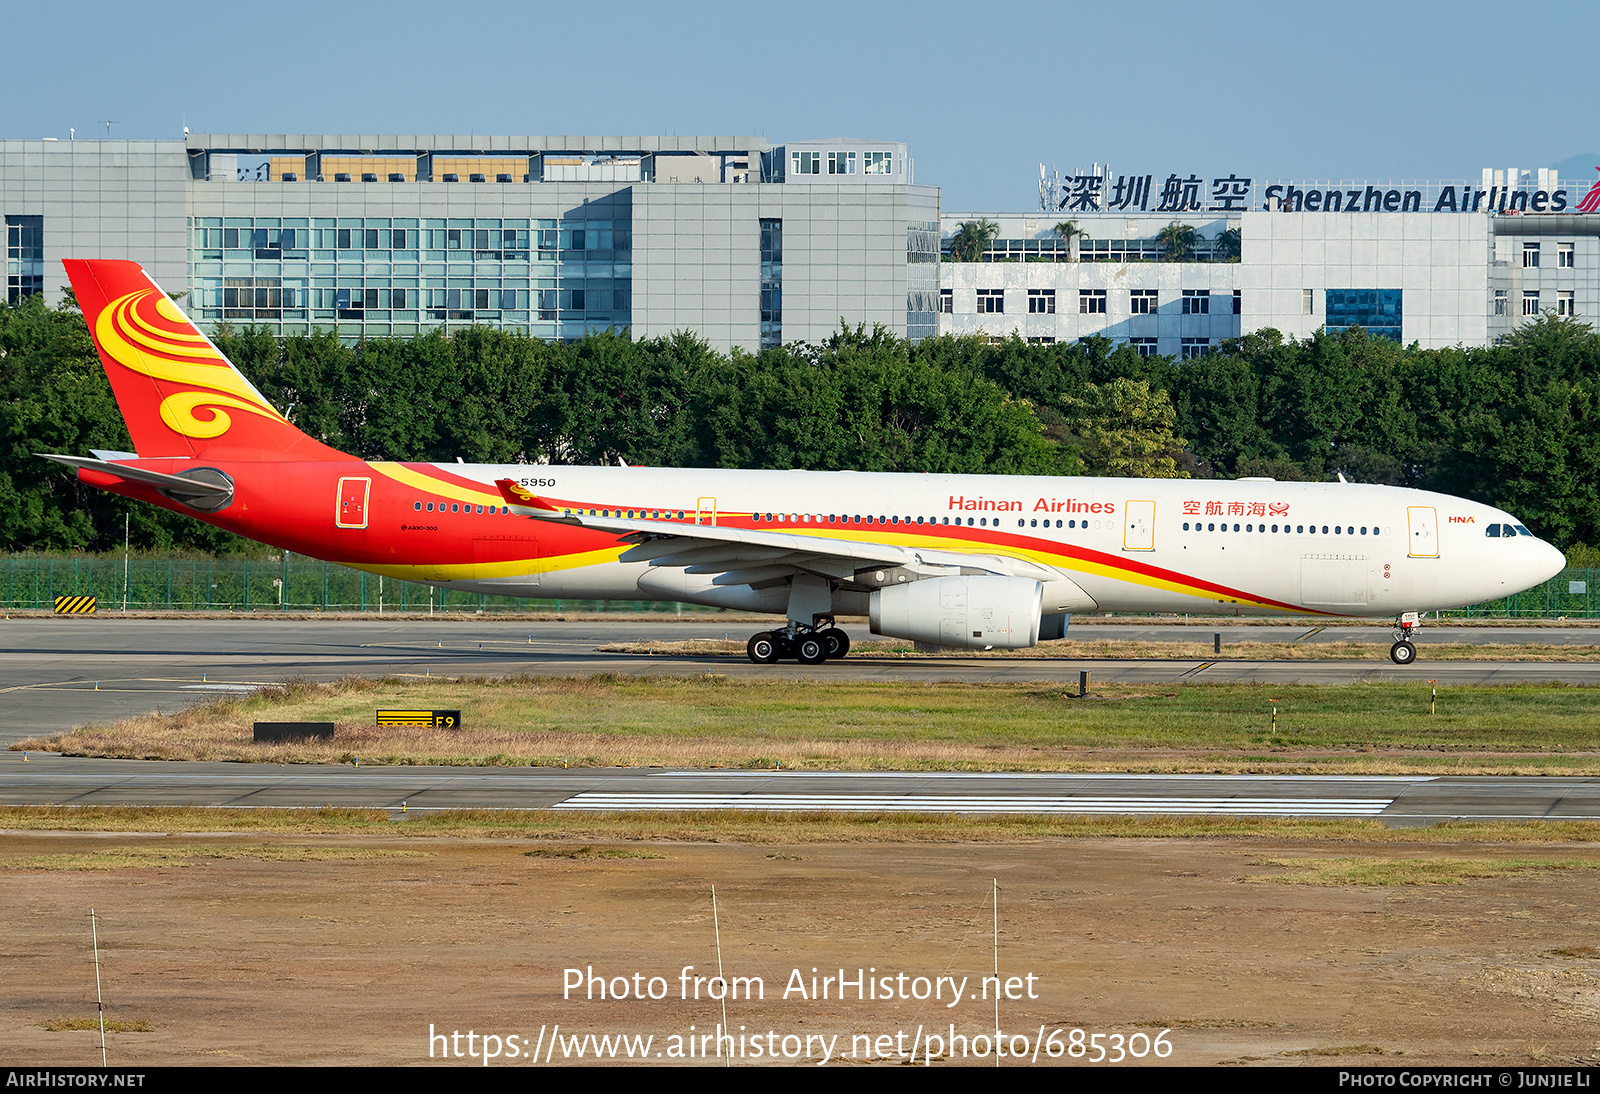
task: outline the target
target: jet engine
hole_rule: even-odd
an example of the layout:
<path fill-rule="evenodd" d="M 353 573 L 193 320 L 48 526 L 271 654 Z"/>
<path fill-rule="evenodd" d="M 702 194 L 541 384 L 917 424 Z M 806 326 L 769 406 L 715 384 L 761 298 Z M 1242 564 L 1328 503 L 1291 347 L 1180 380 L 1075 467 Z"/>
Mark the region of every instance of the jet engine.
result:
<path fill-rule="evenodd" d="M 949 647 L 974 648 L 1025 648 L 1035 645 L 1039 638 L 1043 584 L 1030 578 L 990 575 L 933 578 L 874 590 L 870 598 L 871 633 Z"/>

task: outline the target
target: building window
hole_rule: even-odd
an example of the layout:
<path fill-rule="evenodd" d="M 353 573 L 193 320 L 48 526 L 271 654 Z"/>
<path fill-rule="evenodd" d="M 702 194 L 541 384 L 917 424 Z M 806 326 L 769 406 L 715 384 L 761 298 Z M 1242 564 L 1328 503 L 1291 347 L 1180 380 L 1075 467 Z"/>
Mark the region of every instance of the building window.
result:
<path fill-rule="evenodd" d="M 1104 314 L 1107 310 L 1107 290 L 1079 290 L 1080 314 Z"/>
<path fill-rule="evenodd" d="M 978 289 L 977 294 L 977 310 L 978 314 L 999 313 L 1004 313 L 1004 289 Z"/>
<path fill-rule="evenodd" d="M 864 174 L 892 174 L 892 152 L 882 151 L 869 151 L 864 153 Z"/>
<path fill-rule="evenodd" d="M 1540 264 L 1540 244 L 1536 242 L 1523 242 L 1522 262 L 1523 268 L 1538 268 Z"/>
<path fill-rule="evenodd" d="M 1233 314 L 1237 316 L 1242 314 L 1242 290 L 1236 289 L 1233 292 Z"/>
<path fill-rule="evenodd" d="M 1496 316 L 1504 316 L 1508 315 L 1507 290 L 1494 290 L 1493 313 Z"/>
<path fill-rule="evenodd" d="M 1183 290 L 1182 314 L 1209 314 L 1210 290 Z"/>
<path fill-rule="evenodd" d="M 953 314 L 953 290 L 948 289 L 940 290 L 939 299 L 939 311 L 943 314 Z"/>
<path fill-rule="evenodd" d="M 44 267 L 42 237 L 42 216 L 10 215 L 5 217 L 7 257 L 7 303 L 17 305 L 24 296 L 42 294 Z"/>
<path fill-rule="evenodd" d="M 1571 291 L 1559 291 L 1557 295 L 1557 314 L 1561 316 L 1573 316 L 1577 314 L 1575 308 L 1575 293 Z"/>
<path fill-rule="evenodd" d="M 1535 316 L 1539 314 L 1539 291 L 1523 291 L 1522 296 L 1522 316 Z"/>
<path fill-rule="evenodd" d="M 816 175 L 820 174 L 821 153 L 816 151 L 808 152 L 791 152 L 791 168 L 793 173 L 797 175 Z"/>
<path fill-rule="evenodd" d="M 1130 304 L 1131 314 L 1155 314 L 1158 310 L 1158 290 L 1133 289 L 1130 293 Z"/>
<path fill-rule="evenodd" d="M 1031 336 L 1026 339 L 1029 344 L 1054 344 L 1056 340 L 1054 336 Z"/>
<path fill-rule="evenodd" d="M 1575 245 L 1571 243 L 1558 243 L 1558 268 L 1573 268 L 1575 264 Z"/>
<path fill-rule="evenodd" d="M 759 348 L 766 349 L 782 346 L 782 219 L 760 219 L 760 337 Z"/>
<path fill-rule="evenodd" d="M 1141 357 L 1148 358 L 1157 355 L 1158 340 L 1154 338 L 1130 338 L 1129 343 Z"/>
<path fill-rule="evenodd" d="M 1350 327 L 1361 327 L 1374 337 L 1386 337 L 1396 341 L 1401 341 L 1403 309 L 1402 290 L 1330 290 L 1325 290 L 1325 329 L 1330 333 L 1336 333 Z"/>
<path fill-rule="evenodd" d="M 1302 315 L 1310 315 L 1314 314 L 1314 291 L 1311 289 L 1302 289 Z"/>
<path fill-rule="evenodd" d="M 1056 295 L 1054 289 L 1029 289 L 1028 294 L 1028 307 L 1029 313 L 1038 314 L 1056 314 Z"/>
<path fill-rule="evenodd" d="M 1181 353 L 1182 359 L 1187 360 L 1199 357 L 1208 351 L 1211 345 L 1211 340 L 1207 338 L 1194 338 L 1184 337 L 1181 341 Z"/>
<path fill-rule="evenodd" d="M 835 152 L 827 153 L 828 175 L 855 175 L 856 161 L 856 152 L 852 151 L 847 152 L 843 151 Z"/>

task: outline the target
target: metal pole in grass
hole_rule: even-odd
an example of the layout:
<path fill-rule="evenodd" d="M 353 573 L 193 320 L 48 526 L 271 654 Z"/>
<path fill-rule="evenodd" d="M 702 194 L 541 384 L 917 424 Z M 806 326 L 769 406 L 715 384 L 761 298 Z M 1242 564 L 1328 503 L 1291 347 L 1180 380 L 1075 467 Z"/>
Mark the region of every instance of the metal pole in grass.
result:
<path fill-rule="evenodd" d="M 714 884 L 711 889 L 714 925 L 714 934 L 716 946 L 718 965 L 718 978 L 724 983 L 724 994 L 722 1000 L 722 1030 L 729 1030 L 727 1011 L 727 981 L 724 974 L 720 938 L 720 925 Z M 725 1067 L 731 1067 L 732 1052 L 724 1058 Z M 721 1039 L 719 1035 L 718 1042 L 718 1054 L 721 1055 Z"/>
<path fill-rule="evenodd" d="M 1436 680 L 1430 680 L 1429 682 L 1432 687 L 1430 701 L 1430 715 L 1435 715 L 1436 711 L 1437 691 Z"/>
<path fill-rule="evenodd" d="M 992 884 L 993 930 L 993 949 L 995 982 L 997 986 L 994 1005 L 995 1021 L 995 1066 L 1000 1068 L 999 1040 L 1001 1035 L 1000 1026 L 999 1001 L 1000 997 L 998 927 L 998 885 L 997 878 L 993 878 Z"/>
<path fill-rule="evenodd" d="M 1274 699 L 1269 699 L 1271 706 L 1271 734 L 1276 735 L 1278 707 L 1277 708 L 1278 700 Z"/>
<path fill-rule="evenodd" d="M 95 912 L 92 906 L 90 911 L 97 994 L 97 1007 L 102 1047 L 102 1067 L 107 1066 L 102 990 L 98 957 L 97 930 Z"/>

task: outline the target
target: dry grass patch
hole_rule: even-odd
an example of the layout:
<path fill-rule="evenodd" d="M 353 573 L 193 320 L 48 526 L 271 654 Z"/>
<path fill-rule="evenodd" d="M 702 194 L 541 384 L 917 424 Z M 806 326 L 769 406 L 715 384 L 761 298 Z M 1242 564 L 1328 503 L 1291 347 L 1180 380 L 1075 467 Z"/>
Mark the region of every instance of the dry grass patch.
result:
<path fill-rule="evenodd" d="M 267 862 L 357 862 L 420 856 L 425 852 L 366 848 L 299 846 L 187 846 L 153 847 L 120 846 L 81 853 L 0 857 L 0 870 L 25 871 L 92 871 L 137 868 L 186 868 L 226 860 L 249 860 Z"/>
<path fill-rule="evenodd" d="M 547 847 L 524 852 L 525 856 L 539 858 L 558 858 L 576 860 L 658 859 L 662 859 L 666 856 L 657 853 L 621 848 L 601 848 L 585 845 L 577 847 Z"/>
<path fill-rule="evenodd" d="M 1247 882 L 1329 886 L 1358 885 L 1381 886 L 1410 885 L 1457 885 L 1471 879 L 1496 878 L 1533 872 L 1588 870 L 1600 868 L 1600 862 L 1580 860 L 1516 859 L 1455 859 L 1449 858 L 1399 859 L 1358 856 L 1331 859 L 1311 858 L 1263 858 L 1252 864 L 1282 868 L 1282 873 L 1250 875 L 1241 879 Z"/>
<path fill-rule="evenodd" d="M 1600 843 L 1600 821 L 1528 822 L 1449 822 L 1426 828 L 1389 829 L 1376 820 L 1210 816 L 963 816 L 897 813 L 763 813 L 715 810 L 612 813 L 541 809 L 445 810 L 401 816 L 395 811 L 139 807 L 44 807 L 0 806 L 0 831 L 135 832 L 169 834 L 269 832 L 300 835 L 361 835 L 385 838 L 444 837 L 511 838 L 584 844 L 656 841 L 784 845 L 819 843 L 1022 842 L 1087 838 L 1148 839 L 1271 839 L 1312 845 L 1336 841 L 1397 845 L 1464 844 L 1584 845 Z"/>
<path fill-rule="evenodd" d="M 48 1032 L 98 1031 L 102 1028 L 100 1019 L 93 1017 L 48 1019 L 38 1024 Z M 149 1021 L 105 1019 L 103 1029 L 109 1033 L 132 1033 L 153 1032 L 156 1027 Z"/>

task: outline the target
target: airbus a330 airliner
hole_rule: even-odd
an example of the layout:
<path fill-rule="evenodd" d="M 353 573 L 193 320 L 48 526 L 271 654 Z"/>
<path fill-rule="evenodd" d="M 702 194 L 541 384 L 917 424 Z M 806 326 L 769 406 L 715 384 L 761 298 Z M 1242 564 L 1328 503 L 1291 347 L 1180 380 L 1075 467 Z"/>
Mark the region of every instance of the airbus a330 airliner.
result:
<path fill-rule="evenodd" d="M 185 514 L 251 539 L 358 569 L 453 589 L 526 597 L 659 599 L 784 614 L 786 625 L 748 640 L 751 660 L 769 663 L 788 656 L 813 665 L 848 652 L 838 615 L 867 615 L 874 634 L 968 649 L 1020 648 L 1063 635 L 1069 613 L 1098 611 L 1396 618 L 1395 662 L 1414 660 L 1412 634 L 1421 613 L 1504 597 L 1549 579 L 1565 565 L 1563 555 L 1507 513 L 1477 502 L 1416 490 L 1356 484 L 783 471 L 370 462 L 332 449 L 291 426 L 135 262 L 69 259 L 65 264 L 137 452 L 46 456 L 75 468 L 83 482 Z"/>

